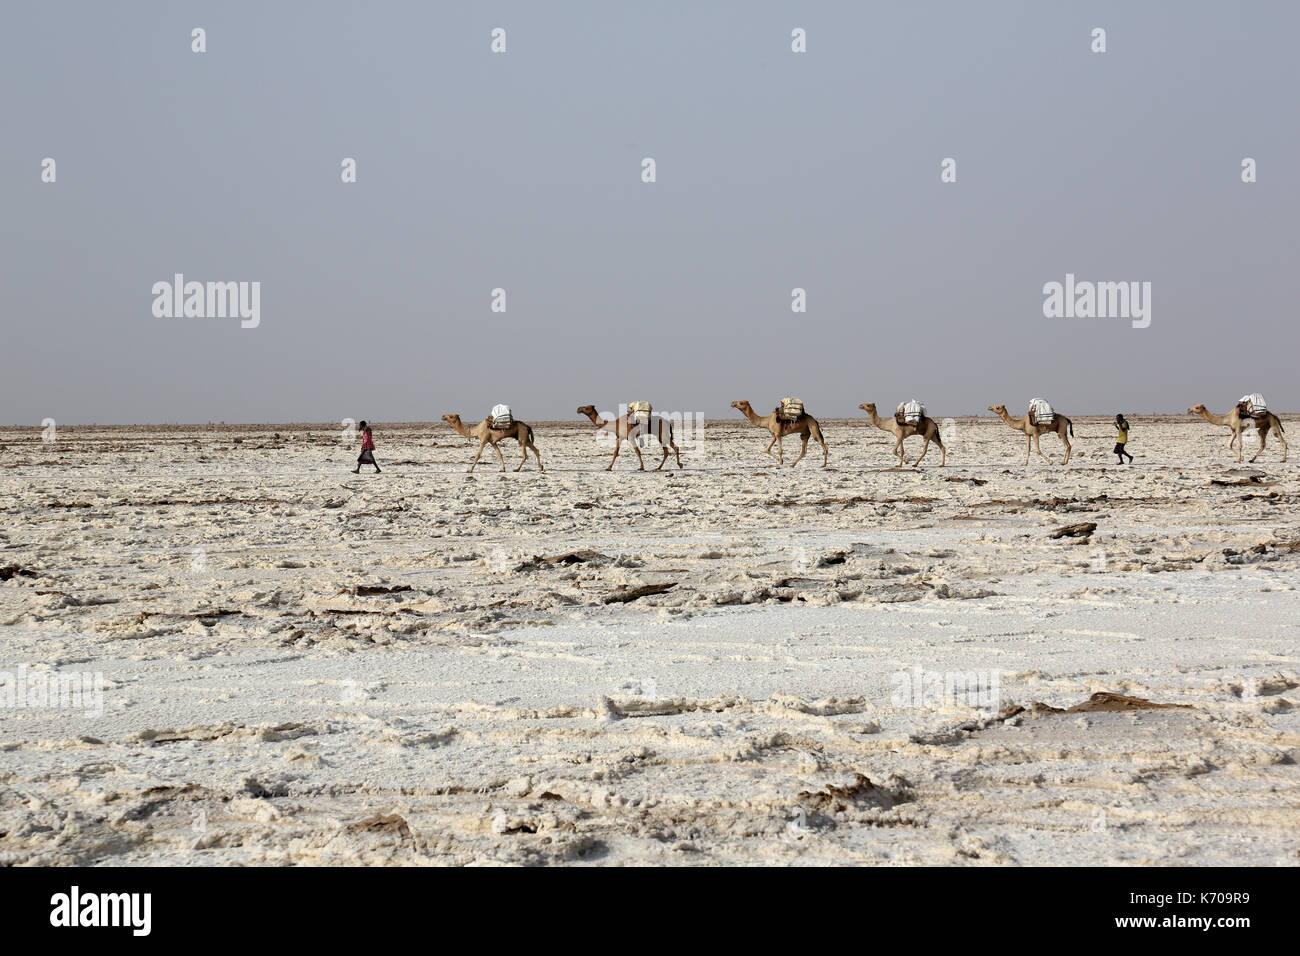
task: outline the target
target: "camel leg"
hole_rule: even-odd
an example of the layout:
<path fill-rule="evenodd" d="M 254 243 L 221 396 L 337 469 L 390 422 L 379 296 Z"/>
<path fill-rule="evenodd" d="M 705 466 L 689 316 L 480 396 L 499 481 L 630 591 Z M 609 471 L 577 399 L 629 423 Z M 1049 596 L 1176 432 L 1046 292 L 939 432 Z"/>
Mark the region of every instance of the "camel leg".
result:
<path fill-rule="evenodd" d="M 897 466 L 902 467 L 907 464 L 903 437 L 899 436 L 895 444 L 894 453 L 899 461 Z"/>
<path fill-rule="evenodd" d="M 1033 437 L 1027 434 L 1027 442 L 1025 466 L 1028 465 L 1033 444 Z"/>
<path fill-rule="evenodd" d="M 661 448 L 661 461 L 654 471 L 660 471 L 665 463 L 670 452 L 670 445 L 672 441 L 672 436 L 671 425 L 669 425 L 665 430 L 665 421 L 660 421 L 656 435 Z M 664 431 L 667 430 L 668 433 L 666 437 Z"/>
<path fill-rule="evenodd" d="M 941 467 L 946 466 L 946 447 L 942 442 L 940 437 L 936 432 L 935 441 L 941 451 Z"/>
<path fill-rule="evenodd" d="M 827 467 L 828 459 L 828 448 L 819 427 L 813 431 L 813 436 L 823 448 L 823 467 Z"/>
<path fill-rule="evenodd" d="M 775 440 L 777 444 L 778 452 L 778 464 L 783 466 L 783 444 L 782 439 L 783 437 L 779 432 Z"/>
<path fill-rule="evenodd" d="M 1259 456 L 1265 450 L 1267 430 L 1268 431 L 1267 425 L 1262 428 L 1257 426 L 1257 430 L 1259 439 L 1259 446 L 1256 453 L 1249 461 L 1253 464 Z"/>
<path fill-rule="evenodd" d="M 544 472 L 544 468 L 538 451 L 534 443 L 530 440 L 527 446 L 532 449 L 540 471 Z M 525 460 L 526 458 L 527 451 L 525 452 Z"/>
<path fill-rule="evenodd" d="M 1039 437 L 1036 433 L 1033 437 L 1034 450 L 1045 460 L 1051 462 L 1051 459 L 1043 453 L 1041 451 Z"/>
<path fill-rule="evenodd" d="M 931 441 L 930 437 L 925 437 L 925 442 L 923 447 L 923 451 L 915 463 L 918 468 L 928 452 L 928 448 Z"/>
<path fill-rule="evenodd" d="M 639 444 L 636 440 L 628 439 L 638 458 L 639 464 L 639 470 L 645 471 L 644 461 Z"/>
<path fill-rule="evenodd" d="M 612 470 L 614 464 L 618 456 L 621 444 L 621 438 L 615 432 L 616 444 L 612 458 L 610 463 L 607 467 L 607 471 Z"/>
<path fill-rule="evenodd" d="M 1065 455 L 1062 464 L 1066 465 L 1071 457 L 1072 449 L 1071 445 L 1066 435 L 1063 431 L 1060 436 L 1065 449 Z"/>
<path fill-rule="evenodd" d="M 1287 443 L 1281 429 L 1280 420 L 1277 432 L 1277 438 L 1283 448 L 1283 455 L 1282 462 L 1286 462 L 1287 458 Z"/>
<path fill-rule="evenodd" d="M 1235 441 L 1237 446 L 1237 460 L 1239 464 L 1243 458 L 1242 445 L 1243 445 L 1241 429 L 1239 428 L 1234 430 L 1234 436 L 1233 441 Z M 1230 442 L 1230 450 L 1232 446 Z"/>
<path fill-rule="evenodd" d="M 520 448 L 522 453 L 522 458 L 520 464 L 514 471 L 519 472 L 526 463 L 528 454 L 527 447 L 524 440 L 521 438 L 518 439 Z"/>
<path fill-rule="evenodd" d="M 674 453 L 679 470 L 683 468 L 680 458 L 680 453 L 678 447 L 675 443 L 670 441 L 670 445 Z"/>
<path fill-rule="evenodd" d="M 484 447 L 486 443 L 486 439 L 482 439 L 476 456 L 467 473 L 472 473 L 474 469 L 481 457 Z"/>
<path fill-rule="evenodd" d="M 492 446 L 498 457 L 500 466 L 499 471 L 503 473 L 506 471 L 504 463 L 504 459 L 498 442 L 491 442 Z"/>
<path fill-rule="evenodd" d="M 809 438 L 809 434 L 805 431 L 801 436 L 802 445 L 800 454 L 799 455 L 792 464 L 792 468 L 796 466 L 799 462 L 806 454 Z"/>

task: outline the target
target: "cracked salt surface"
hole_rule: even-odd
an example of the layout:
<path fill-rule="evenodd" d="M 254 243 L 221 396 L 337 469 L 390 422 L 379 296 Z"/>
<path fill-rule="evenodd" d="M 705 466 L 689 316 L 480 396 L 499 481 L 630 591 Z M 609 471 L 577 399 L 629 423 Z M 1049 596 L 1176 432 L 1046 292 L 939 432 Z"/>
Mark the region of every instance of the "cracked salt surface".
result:
<path fill-rule="evenodd" d="M 1105 466 L 1100 443 L 1067 469 L 1017 465 L 1022 449 L 1001 423 L 963 423 L 945 469 L 888 473 L 888 440 L 857 422 L 830 423 L 832 470 L 764 468 L 761 435 L 741 422 L 707 426 L 707 471 L 603 474 L 604 453 L 580 423 L 535 426 L 548 472 L 462 474 L 473 450 L 438 425 L 380 429 L 380 478 L 339 473 L 351 460 L 319 426 L 209 429 L 63 429 L 57 445 L 9 444 L 0 549 L 0 668 L 101 672 L 103 715 L 40 706 L 0 709 L 0 863 L 993 863 L 1298 863 L 1298 570 L 1295 466 L 1263 461 L 1242 472 L 1203 422 L 1145 422 L 1142 442 L 1162 454 L 1130 471 Z M 899 699 L 900 675 L 997 675 L 996 702 Z M 1069 707 L 1102 690 L 1191 708 L 1069 714 L 1030 710 L 997 720 L 1006 705 Z M 1099 526 L 1087 539 L 1050 539 L 1052 528 L 1087 521 Z M 1277 482 L 1259 489 L 1208 483 L 1250 472 Z"/>

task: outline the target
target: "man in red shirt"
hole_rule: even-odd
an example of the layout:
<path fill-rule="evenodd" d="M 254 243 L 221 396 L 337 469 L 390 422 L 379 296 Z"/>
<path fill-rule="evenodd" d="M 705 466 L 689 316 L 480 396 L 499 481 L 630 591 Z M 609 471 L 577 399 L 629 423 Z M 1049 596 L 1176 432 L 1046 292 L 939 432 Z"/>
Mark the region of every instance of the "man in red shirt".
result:
<path fill-rule="evenodd" d="M 375 473 L 381 473 L 373 454 L 375 447 L 370 426 L 363 420 L 359 423 L 362 430 L 362 441 L 361 452 L 357 462 L 357 466 L 354 470 L 354 474 L 359 474 L 361 464 L 372 464 L 375 468 Z"/>

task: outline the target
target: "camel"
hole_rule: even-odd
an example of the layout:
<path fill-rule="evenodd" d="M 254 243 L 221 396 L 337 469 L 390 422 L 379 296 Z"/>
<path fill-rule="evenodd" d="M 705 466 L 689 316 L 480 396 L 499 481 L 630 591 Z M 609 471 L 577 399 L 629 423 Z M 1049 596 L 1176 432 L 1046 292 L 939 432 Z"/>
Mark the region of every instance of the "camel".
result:
<path fill-rule="evenodd" d="M 440 416 L 457 432 L 466 438 L 479 439 L 478 453 L 467 472 L 472 473 L 480 459 L 485 445 L 491 444 L 498 455 L 501 465 L 500 472 L 506 471 L 503 457 L 499 445 L 500 441 L 513 437 L 518 441 L 524 456 L 515 471 L 520 471 L 527 460 L 528 450 L 532 450 L 536 458 L 540 471 L 545 471 L 539 453 L 533 441 L 533 429 L 527 424 L 517 419 L 507 428 L 491 428 L 491 418 L 486 418 L 471 428 L 464 425 L 459 415 L 454 412 Z"/>
<path fill-rule="evenodd" d="M 916 424 L 901 424 L 892 416 L 886 419 L 880 419 L 875 403 L 863 403 L 858 407 L 867 412 L 875 426 L 894 435 L 896 439 L 894 453 L 899 460 L 899 466 L 907 464 L 903 444 L 905 438 L 917 435 L 925 437 L 925 446 L 915 465 L 919 466 L 925 456 L 932 441 L 940 448 L 942 454 L 941 467 L 946 466 L 946 449 L 942 441 L 937 424 L 929 417 L 923 415 Z"/>
<path fill-rule="evenodd" d="M 778 451 L 776 455 L 778 466 L 783 464 L 783 452 L 781 440 L 786 435 L 799 434 L 802 441 L 801 453 L 792 464 L 793 468 L 805 456 L 810 436 L 823 446 L 823 468 L 827 465 L 828 449 L 819 424 L 816 419 L 805 413 L 795 420 L 789 421 L 780 420 L 776 410 L 765 416 L 758 416 L 746 399 L 731 402 L 731 407 L 738 409 L 753 425 L 765 429 L 772 435 L 772 440 L 764 451 L 771 456 L 773 443 L 777 446 Z"/>
<path fill-rule="evenodd" d="M 1238 463 L 1243 460 L 1243 449 L 1242 432 L 1245 422 L 1251 421 L 1255 424 L 1259 437 L 1259 447 L 1255 455 L 1249 461 L 1253 463 L 1265 449 L 1267 433 L 1275 429 L 1277 437 L 1283 448 L 1283 463 L 1287 460 L 1287 443 L 1284 437 L 1282 424 L 1279 418 L 1271 412 L 1259 417 L 1242 416 L 1241 405 L 1235 405 L 1230 412 L 1224 415 L 1217 415 L 1208 411 L 1204 404 L 1198 404 L 1188 409 L 1188 413 L 1198 415 L 1211 424 L 1228 427 L 1233 433 L 1229 445 L 1229 451 L 1236 447 Z"/>
<path fill-rule="evenodd" d="M 576 414 L 587 416 L 599 431 L 608 431 L 614 435 L 615 443 L 614 453 L 606 470 L 611 470 L 618 456 L 622 441 L 627 439 L 638 456 L 641 471 L 645 471 L 644 462 L 638 443 L 640 436 L 652 434 L 659 440 L 663 454 L 660 464 L 655 470 L 661 470 L 671 450 L 675 454 L 678 467 L 682 468 L 679 450 L 674 441 L 671 421 L 660 415 L 653 416 L 649 427 L 640 422 L 630 422 L 626 413 L 611 421 L 601 418 L 593 405 L 584 405 L 577 409 Z"/>
<path fill-rule="evenodd" d="M 1010 427 L 1027 435 L 1026 466 L 1029 461 L 1031 448 L 1046 460 L 1051 461 L 1041 451 L 1039 444 L 1039 436 L 1053 431 L 1060 437 L 1065 449 L 1065 456 L 1061 464 L 1067 464 L 1071 456 L 1071 445 L 1066 434 L 1073 437 L 1072 422 L 1063 415 L 1056 414 L 1053 423 L 1049 425 L 1030 423 L 1028 414 L 1020 418 L 1013 419 L 1009 416 L 1005 405 L 994 405 L 988 409 L 996 414 Z"/>

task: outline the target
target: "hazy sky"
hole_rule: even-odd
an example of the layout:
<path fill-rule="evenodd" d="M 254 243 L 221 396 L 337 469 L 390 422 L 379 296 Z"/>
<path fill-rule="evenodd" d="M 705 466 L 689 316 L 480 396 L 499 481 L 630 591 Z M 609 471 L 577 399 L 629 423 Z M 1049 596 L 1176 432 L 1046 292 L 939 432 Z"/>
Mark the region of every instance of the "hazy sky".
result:
<path fill-rule="evenodd" d="M 1299 4 L 1292 2 L 557 2 L 42 2 L 0 7 L 0 224 L 4 335 L 0 423 L 422 420 L 453 410 L 477 417 L 502 400 L 524 419 L 572 418 L 575 407 L 649 398 L 657 408 L 728 416 L 733 398 L 769 408 L 781 394 L 800 394 L 816 416 L 855 415 L 858 402 L 922 398 L 939 417 L 1046 396 L 1066 414 L 1179 410 L 1201 400 L 1218 410 L 1246 391 L 1262 391 L 1276 409 L 1298 409 L 1297 223 L 1300 219 Z M 189 280 L 261 282 L 260 327 L 245 330 L 235 318 L 155 318 L 151 286 L 180 272 Z M 1044 282 L 1078 279 L 1152 282 L 1152 321 L 1044 318 Z M 357 159 L 358 183 L 340 182 L 342 158 Z M 807 314 L 791 313 L 792 288 L 807 289 Z M 1107 53 L 1090 52 L 1092 28 L 1106 28 Z M 944 157 L 957 160 L 957 183 L 939 182 Z M 1257 160 L 1258 183 L 1241 182 L 1242 158 Z M 192 28 L 206 29 L 207 53 L 191 53 Z M 793 28 L 807 30 L 807 53 L 790 52 Z M 506 29 L 507 53 L 489 51 L 494 27 Z M 642 158 L 655 158 L 657 183 L 641 182 Z M 43 158 L 56 159 L 57 182 L 41 183 Z M 490 311 L 492 289 L 506 289 L 506 313 Z"/>

